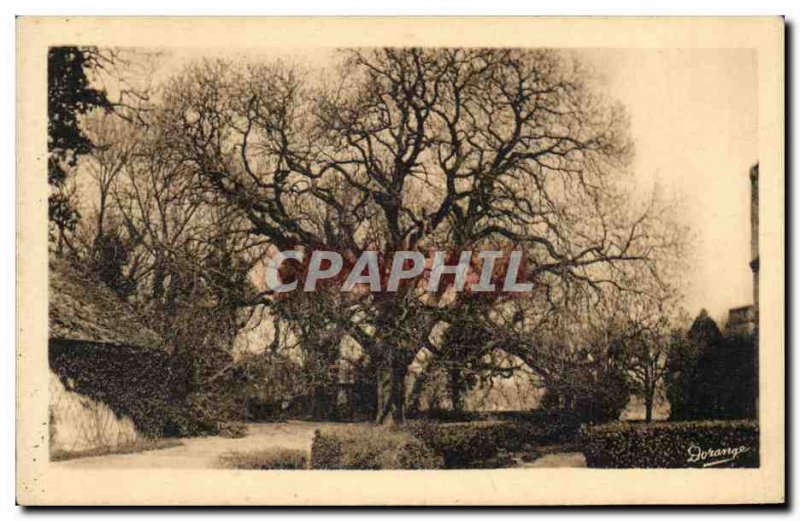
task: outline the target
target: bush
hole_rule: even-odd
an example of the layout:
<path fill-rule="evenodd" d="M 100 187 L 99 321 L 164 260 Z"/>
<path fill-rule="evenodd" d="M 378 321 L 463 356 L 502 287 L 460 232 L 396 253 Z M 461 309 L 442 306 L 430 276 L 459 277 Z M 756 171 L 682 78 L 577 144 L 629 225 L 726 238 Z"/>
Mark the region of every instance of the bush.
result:
<path fill-rule="evenodd" d="M 749 420 L 729 421 L 661 422 L 648 424 L 622 422 L 587 428 L 582 431 L 583 449 L 588 467 L 599 468 L 687 468 L 707 466 L 711 468 L 756 468 L 759 464 L 759 434 L 757 422 Z"/>
<path fill-rule="evenodd" d="M 553 409 L 541 409 L 518 414 L 514 417 L 509 416 L 509 420 L 535 425 L 538 430 L 528 429 L 527 433 L 531 434 L 536 433 L 536 438 L 530 442 L 540 445 L 546 445 L 577 442 L 580 436 L 581 414 L 576 411 Z"/>
<path fill-rule="evenodd" d="M 477 411 L 466 411 L 462 410 L 458 411 L 450 409 L 436 408 L 429 408 L 431 409 L 419 410 L 412 413 L 407 413 L 406 418 L 411 421 L 432 421 L 442 423 L 449 423 L 475 421 L 494 419 L 493 417 L 489 418 L 492 413 Z"/>
<path fill-rule="evenodd" d="M 757 375 L 757 339 L 754 335 L 722 334 L 714 321 L 702 310 L 686 335 L 676 335 L 672 340 L 665 378 L 666 392 L 670 405 L 672 420 L 731 419 L 754 418 L 756 414 L 756 398 L 758 390 Z"/>
<path fill-rule="evenodd" d="M 448 423 L 489 422 L 514 422 L 527 434 L 535 434 L 535 438 L 532 442 L 539 444 L 556 444 L 577 442 L 580 434 L 581 418 L 580 412 L 560 409 L 541 409 L 522 411 L 496 411 L 492 412 L 462 411 L 456 412 L 436 409 L 427 411 L 423 414 L 418 415 L 419 421 L 410 422 L 410 425 L 416 425 L 423 422 Z"/>
<path fill-rule="evenodd" d="M 216 434 L 220 408 L 216 403 L 199 406 L 200 400 L 188 398 L 176 389 L 181 388 L 180 381 L 185 378 L 183 366 L 171 359 L 167 352 L 153 349 L 149 350 L 127 346 L 119 346 L 112 350 L 103 345 L 87 342 L 50 339 L 49 345 L 49 365 L 67 389 L 108 405 L 118 417 L 126 416 L 131 419 L 140 433 L 152 438 L 171 437 L 181 437 Z M 208 410 L 207 414 L 197 412 L 203 409 Z"/>
<path fill-rule="evenodd" d="M 409 433 L 399 430 L 376 426 L 360 425 L 336 426 L 322 431 L 316 430 L 311 451 L 311 469 L 364 469 L 369 470 L 392 469 L 433 469 L 442 467 L 442 459 L 418 439 Z"/>
<path fill-rule="evenodd" d="M 247 452 L 231 452 L 223 454 L 219 458 L 219 463 L 220 467 L 230 469 L 255 470 L 299 470 L 308 468 L 308 457 L 306 451 L 297 449 L 277 448 L 271 448 L 263 450 Z"/>
<path fill-rule="evenodd" d="M 497 421 L 478 421 L 480 422 L 449 423 L 413 422 L 407 425 L 406 429 L 420 439 L 432 450 L 443 457 L 444 467 L 449 469 L 462 468 L 494 468 L 508 465 L 509 460 L 503 453 L 519 451 L 539 442 L 543 432 L 539 425 L 527 422 Z"/>
<path fill-rule="evenodd" d="M 632 389 L 628 375 L 617 365 L 608 365 L 595 368 L 585 366 L 566 369 L 559 377 L 548 382 L 545 393 L 541 401 L 541 407 L 546 410 L 562 413 L 568 412 L 577 416 L 581 423 L 604 423 L 618 420 L 629 400 Z"/>
<path fill-rule="evenodd" d="M 225 438 L 243 438 L 247 436 L 248 429 L 245 424 L 238 422 L 220 422 L 217 429 L 218 435 Z"/>
<path fill-rule="evenodd" d="M 411 422 L 405 428 L 422 441 L 433 451 L 443 457 L 444 468 L 450 469 L 457 468 L 476 468 L 483 467 L 497 455 L 499 449 L 498 445 L 505 422 L 434 423 L 428 422 Z"/>
<path fill-rule="evenodd" d="M 580 426 L 580 418 L 577 413 L 569 411 L 536 411 L 482 414 L 483 418 L 498 418 L 489 420 L 455 423 L 411 422 L 405 428 L 420 439 L 435 452 L 443 456 L 445 468 L 487 468 L 504 466 L 508 463 L 507 458 L 499 457 L 504 452 L 530 451 L 532 447 L 551 444 L 576 442 L 579 438 Z"/>

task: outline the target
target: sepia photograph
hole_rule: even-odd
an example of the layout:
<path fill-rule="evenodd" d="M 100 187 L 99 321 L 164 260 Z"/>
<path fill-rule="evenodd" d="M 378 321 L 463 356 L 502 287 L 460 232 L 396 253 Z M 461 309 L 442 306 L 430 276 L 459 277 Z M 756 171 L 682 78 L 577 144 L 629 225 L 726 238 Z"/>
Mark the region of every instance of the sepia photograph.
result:
<path fill-rule="evenodd" d="M 776 18 L 712 19 L 492 19 L 23 19 L 18 20 L 18 55 L 28 90 L 18 92 L 20 133 L 18 263 L 21 319 L 18 341 L 18 405 L 18 455 L 18 496 L 26 504 L 555 504 L 672 503 L 665 490 L 675 485 L 675 503 L 781 502 L 783 497 L 783 20 Z M 517 482 L 495 498 L 457 485 L 504 479 Z M 142 492 L 106 491 L 103 484 L 112 474 Z M 307 491 L 337 478 L 348 494 Z M 594 492 L 564 492 L 559 484 L 577 480 Z M 569 26 L 587 29 L 579 41 L 559 33 Z M 615 492 L 614 480 L 640 483 Z M 746 492 L 734 484 L 762 483 Z"/>

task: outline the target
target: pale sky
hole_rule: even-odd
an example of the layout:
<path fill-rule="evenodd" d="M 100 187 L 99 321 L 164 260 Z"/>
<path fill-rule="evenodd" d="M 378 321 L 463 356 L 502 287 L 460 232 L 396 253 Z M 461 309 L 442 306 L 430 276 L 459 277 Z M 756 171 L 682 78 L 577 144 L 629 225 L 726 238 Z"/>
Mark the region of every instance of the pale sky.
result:
<path fill-rule="evenodd" d="M 678 201 L 678 219 L 690 225 L 693 236 L 683 285 L 685 309 L 694 316 L 703 308 L 724 324 L 728 309 L 752 303 L 752 280 L 749 264 L 749 168 L 758 161 L 756 53 L 750 49 L 598 49 L 582 51 L 601 76 L 608 95 L 620 101 L 628 109 L 636 152 L 633 167 L 636 190 L 650 192 L 656 185 L 665 197 Z M 168 74 L 191 60 L 205 56 L 270 60 L 277 57 L 305 62 L 313 70 L 331 63 L 330 49 L 195 49 L 166 50 L 157 76 Z"/>
<path fill-rule="evenodd" d="M 693 316 L 705 307 L 714 318 L 726 320 L 728 308 L 752 304 L 752 275 L 750 269 L 750 192 L 749 169 L 758 159 L 756 53 L 748 49 L 668 50 L 589 50 L 590 58 L 601 71 L 605 71 L 609 94 L 622 102 L 629 112 L 636 153 L 633 167 L 638 182 L 645 187 L 659 186 L 680 203 L 679 217 L 689 223 L 693 232 L 692 253 L 684 282 L 685 307 Z"/>

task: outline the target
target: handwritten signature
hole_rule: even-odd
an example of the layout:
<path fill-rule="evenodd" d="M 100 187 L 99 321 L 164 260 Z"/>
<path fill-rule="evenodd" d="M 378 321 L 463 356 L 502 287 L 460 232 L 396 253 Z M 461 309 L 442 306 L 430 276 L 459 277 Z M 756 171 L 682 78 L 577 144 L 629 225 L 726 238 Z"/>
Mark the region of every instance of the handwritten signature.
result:
<path fill-rule="evenodd" d="M 745 446 L 733 447 L 727 447 L 705 450 L 696 445 L 691 445 L 687 451 L 689 456 L 686 461 L 689 463 L 698 463 L 702 462 L 702 467 L 709 467 L 718 465 L 735 460 L 740 455 L 750 451 L 750 447 Z"/>

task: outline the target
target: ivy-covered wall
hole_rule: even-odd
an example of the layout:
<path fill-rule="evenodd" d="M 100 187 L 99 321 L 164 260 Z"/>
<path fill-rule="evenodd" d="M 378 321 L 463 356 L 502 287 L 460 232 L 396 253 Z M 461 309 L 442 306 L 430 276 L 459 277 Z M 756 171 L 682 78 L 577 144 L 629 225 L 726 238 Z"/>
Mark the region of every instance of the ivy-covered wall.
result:
<path fill-rule="evenodd" d="M 169 354 L 163 351 L 85 342 L 51 339 L 49 346 L 49 366 L 66 390 L 103 404 L 119 419 L 129 418 L 139 433 L 149 437 L 182 436 L 188 431 L 184 402 L 174 392 L 177 376 L 173 370 Z"/>

